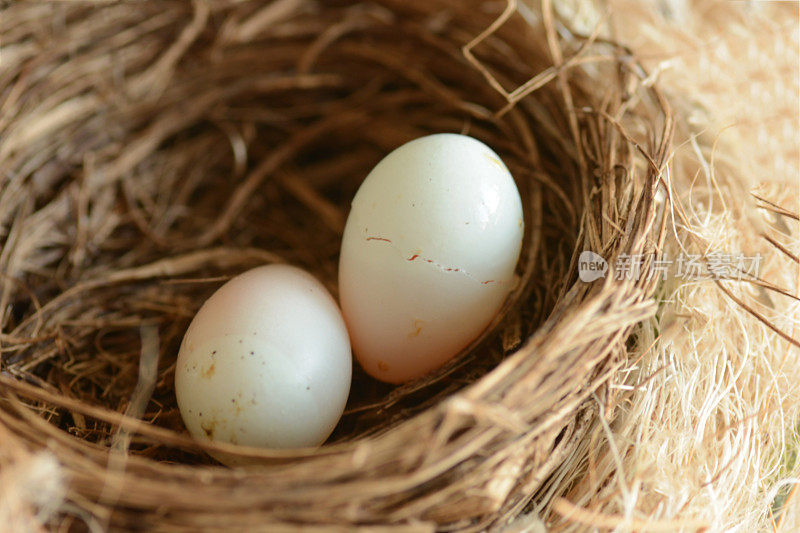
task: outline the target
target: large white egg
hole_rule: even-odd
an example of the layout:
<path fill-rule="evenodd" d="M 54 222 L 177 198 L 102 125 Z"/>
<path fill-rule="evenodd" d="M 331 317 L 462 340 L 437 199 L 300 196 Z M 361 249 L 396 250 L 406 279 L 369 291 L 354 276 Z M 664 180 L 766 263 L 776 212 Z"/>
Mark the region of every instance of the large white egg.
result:
<path fill-rule="evenodd" d="M 417 378 L 441 366 L 476 338 L 496 315 L 512 287 L 523 236 L 522 204 L 515 182 L 498 155 L 482 142 L 462 134 L 437 134 L 416 139 L 392 151 L 371 171 L 355 195 L 344 233 L 339 266 L 340 299 L 355 356 L 368 374 L 385 382 L 398 383 Z"/>
<path fill-rule="evenodd" d="M 304 270 L 285 265 L 270 265 L 252 269 L 228 281 L 204 303 L 189 326 L 180 348 L 175 371 L 175 388 L 180 412 L 188 430 L 196 438 L 264 448 L 314 447 L 323 443 L 337 424 L 347 401 L 351 380 L 351 352 L 346 328 L 336 303 L 322 284 Z M 229 457 L 219 454 L 218 459 L 228 463 L 236 463 Z"/>

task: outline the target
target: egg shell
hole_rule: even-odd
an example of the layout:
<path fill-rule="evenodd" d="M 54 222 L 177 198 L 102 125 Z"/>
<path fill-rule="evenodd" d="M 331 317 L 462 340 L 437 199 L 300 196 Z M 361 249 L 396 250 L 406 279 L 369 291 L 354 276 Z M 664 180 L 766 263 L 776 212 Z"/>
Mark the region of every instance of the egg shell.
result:
<path fill-rule="evenodd" d="M 436 134 L 409 141 L 386 156 L 367 176 L 354 198 L 344 232 L 339 267 L 340 300 L 356 358 L 369 375 L 390 383 L 399 383 L 420 377 L 440 366 L 474 340 L 494 318 L 512 288 L 524 230 L 522 205 L 516 184 L 500 157 L 483 143 L 466 135 Z"/>
<path fill-rule="evenodd" d="M 216 291 L 202 306 L 192 321 L 181 344 L 176 366 L 175 387 L 179 408 L 187 429 L 196 438 L 264 448 L 292 448 L 317 446 L 325 441 L 336 425 L 344 409 L 350 389 L 352 359 L 347 331 L 336 303 L 321 283 L 302 269 L 285 265 L 269 265 L 250 270 L 232 279 Z M 215 454 L 223 463 L 236 464 L 236 459 L 227 455 Z"/>

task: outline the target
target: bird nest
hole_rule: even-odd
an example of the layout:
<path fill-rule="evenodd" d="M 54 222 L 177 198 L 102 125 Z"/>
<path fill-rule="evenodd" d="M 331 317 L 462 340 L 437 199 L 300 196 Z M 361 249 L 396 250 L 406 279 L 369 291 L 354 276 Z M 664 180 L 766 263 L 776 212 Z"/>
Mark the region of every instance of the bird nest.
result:
<path fill-rule="evenodd" d="M 604 386 L 627 359 L 626 343 L 635 324 L 655 312 L 653 276 L 608 275 L 590 283 L 578 279 L 578 254 L 589 249 L 609 260 L 641 255 L 643 272 L 657 256 L 664 236 L 663 203 L 656 195 L 669 152 L 672 126 L 667 104 L 630 52 L 616 43 L 574 31 L 544 3 L 539 7 L 437 0 L 318 3 L 311 0 L 154 2 L 130 3 L 15 3 L 1 15 L 0 130 L 0 326 L 0 462 L 44 450 L 53 455 L 66 490 L 49 523 L 84 522 L 102 527 L 184 530 L 387 524 L 423 529 L 479 529 L 501 525 L 536 504 L 547 505 L 552 470 L 573 453 L 600 404 L 612 404 Z M 516 287 L 495 321 L 466 351 L 437 373 L 399 387 L 378 383 L 356 368 L 347 411 L 328 442 L 318 450 L 272 451 L 196 443 L 184 432 L 173 389 L 176 354 L 185 329 L 202 302 L 227 279 L 260 263 L 287 262 L 312 271 L 336 295 L 336 271 L 341 235 L 350 200 L 366 174 L 388 151 L 413 138 L 437 132 L 462 132 L 482 140 L 500 154 L 516 180 L 523 199 L 526 231 Z M 204 454 L 208 448 L 251 456 L 261 465 L 229 470 Z"/>

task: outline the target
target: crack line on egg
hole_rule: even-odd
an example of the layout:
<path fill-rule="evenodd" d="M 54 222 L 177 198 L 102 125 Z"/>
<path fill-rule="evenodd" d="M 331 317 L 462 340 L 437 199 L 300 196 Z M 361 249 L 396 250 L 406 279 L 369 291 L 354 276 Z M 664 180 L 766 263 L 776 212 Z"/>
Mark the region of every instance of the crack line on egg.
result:
<path fill-rule="evenodd" d="M 501 282 L 493 279 L 481 281 L 476 277 L 462 268 L 452 267 L 445 266 L 437 261 L 420 255 L 416 253 L 409 257 L 406 257 L 390 239 L 374 236 L 367 236 L 365 241 L 375 241 L 388 243 L 393 250 L 405 260 L 411 262 L 420 261 L 431 265 L 445 273 L 456 273 L 461 274 L 478 283 L 484 285 Z"/>

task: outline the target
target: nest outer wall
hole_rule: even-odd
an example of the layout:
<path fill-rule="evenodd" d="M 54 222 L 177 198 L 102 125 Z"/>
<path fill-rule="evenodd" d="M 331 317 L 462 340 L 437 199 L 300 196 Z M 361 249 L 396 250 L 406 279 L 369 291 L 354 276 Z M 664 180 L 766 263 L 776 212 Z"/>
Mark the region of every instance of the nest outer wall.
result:
<path fill-rule="evenodd" d="M 295 0 L 267 2 L 198 1 L 193 3 L 157 1 L 142 3 L 17 3 L 0 11 L 3 69 L 0 73 L 0 243 L 0 343 L 0 462 L 47 450 L 56 456 L 66 484 L 62 506 L 50 516 L 51 522 L 82 521 L 107 527 L 181 530 L 385 524 L 417 529 L 481 529 L 505 524 L 536 501 L 546 505 L 548 476 L 578 443 L 599 402 L 612 402 L 604 387 L 626 359 L 626 341 L 633 326 L 653 313 L 656 278 L 577 280 L 576 260 L 581 250 L 594 250 L 611 262 L 621 254 L 645 254 L 645 270 L 664 242 L 663 201 L 655 196 L 669 154 L 672 124 L 667 103 L 626 49 L 614 43 L 574 32 L 543 3 L 541 10 L 449 1 L 401 2 L 386 0 L 351 5 Z M 183 431 L 172 388 L 175 357 L 183 332 L 199 306 L 223 281 L 248 268 L 271 261 L 287 261 L 313 271 L 333 293 L 340 236 L 350 199 L 368 170 L 390 150 L 415 137 L 442 131 L 463 132 L 482 140 L 499 153 L 518 182 L 526 214 L 526 236 L 517 287 L 493 325 L 450 365 L 427 378 L 393 389 L 356 372 L 348 408 L 330 443 L 318 450 L 264 451 L 215 444 L 214 449 L 248 455 L 265 466 L 243 470 L 217 467 Z"/>

